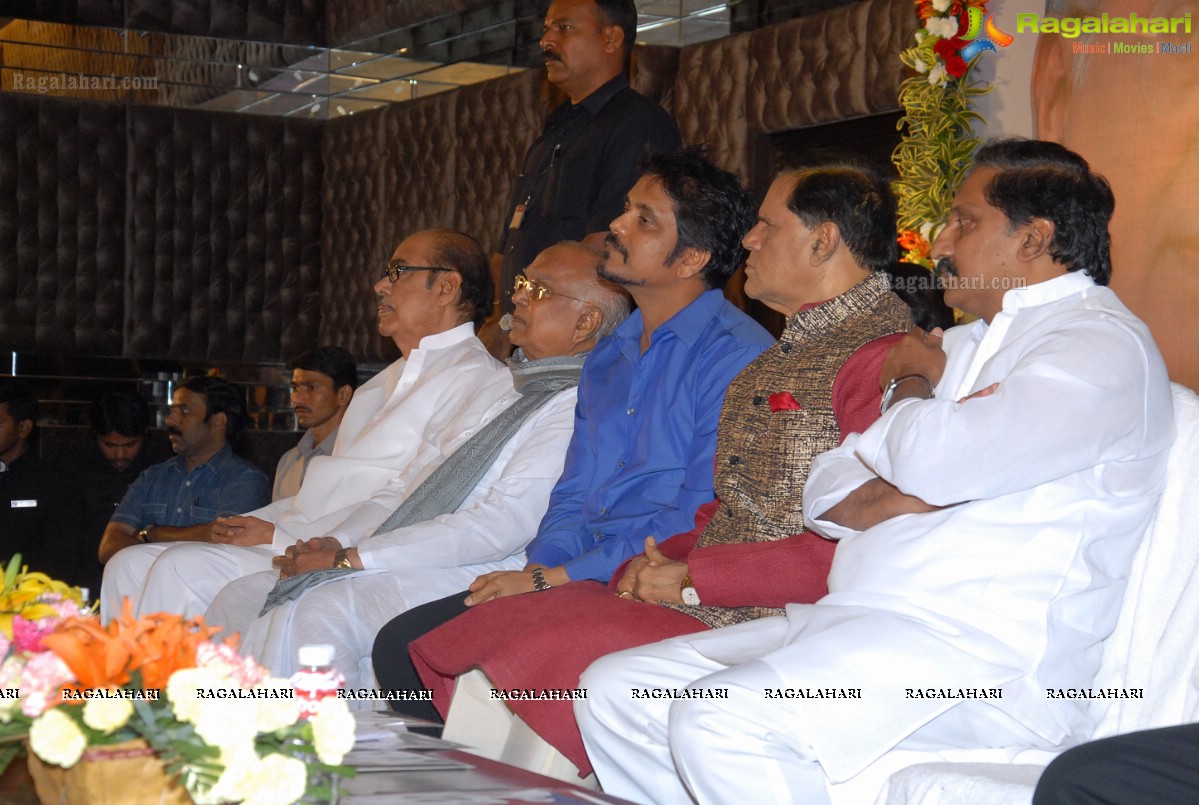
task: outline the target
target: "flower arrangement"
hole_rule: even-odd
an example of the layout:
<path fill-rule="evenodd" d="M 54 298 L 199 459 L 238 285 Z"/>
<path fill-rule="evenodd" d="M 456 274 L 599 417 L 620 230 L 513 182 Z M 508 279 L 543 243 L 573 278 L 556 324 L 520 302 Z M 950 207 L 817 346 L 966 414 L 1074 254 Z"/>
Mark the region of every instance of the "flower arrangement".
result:
<path fill-rule="evenodd" d="M 905 261 L 933 268 L 930 252 L 936 226 L 945 219 L 955 193 L 969 167 L 979 141 L 972 133 L 974 122 L 986 123 L 974 109 L 974 98 L 991 90 L 972 81 L 970 72 L 977 59 L 967 63 L 960 53 L 967 43 L 962 40 L 971 8 L 985 13 L 987 0 L 914 0 L 924 26 L 915 33 L 915 45 L 901 53 L 902 62 L 917 73 L 901 83 L 899 99 L 905 113 L 899 124 L 907 129 L 892 157 L 900 175 L 894 186 L 898 207 L 899 244 Z"/>
<path fill-rule="evenodd" d="M 323 698 L 312 718 L 301 719 L 301 703 L 287 680 L 270 678 L 266 669 L 239 654 L 227 643 L 210 640 L 217 629 L 195 620 L 162 613 L 133 619 L 127 605 L 123 616 L 102 627 L 96 617 L 84 611 L 79 591 L 36 573 L 17 573 L 18 556 L 9 564 L 0 598 L 0 649 L 4 699 L 0 697 L 0 741 L 8 740 L 0 757 L 0 771 L 24 748 L 11 740 L 27 734 L 29 748 L 42 762 L 65 768 L 76 766 L 87 750 L 142 739 L 196 803 L 242 802 L 263 805 L 292 803 L 307 795 L 331 799 L 331 775 L 353 773 L 339 764 L 354 742 L 354 720 L 343 699 Z"/>

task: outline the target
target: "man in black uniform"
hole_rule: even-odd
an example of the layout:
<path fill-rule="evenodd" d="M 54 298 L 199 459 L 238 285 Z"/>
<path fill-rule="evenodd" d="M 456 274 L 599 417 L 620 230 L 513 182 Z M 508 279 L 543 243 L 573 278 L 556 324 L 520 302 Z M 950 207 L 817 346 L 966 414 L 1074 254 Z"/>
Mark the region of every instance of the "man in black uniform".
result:
<path fill-rule="evenodd" d="M 625 72 L 636 34 L 637 13 L 633 0 L 553 0 L 546 14 L 541 41 L 548 79 L 569 97 L 548 116 L 542 133 L 529 149 L 512 194 L 501 251 L 500 303 L 503 312 L 512 312 L 513 278 L 527 267 L 542 250 L 562 240 L 581 240 L 590 233 L 607 233 L 609 223 L 621 213 L 625 196 L 635 180 L 642 153 L 674 150 L 681 144 L 677 126 L 663 108 L 630 88 Z"/>

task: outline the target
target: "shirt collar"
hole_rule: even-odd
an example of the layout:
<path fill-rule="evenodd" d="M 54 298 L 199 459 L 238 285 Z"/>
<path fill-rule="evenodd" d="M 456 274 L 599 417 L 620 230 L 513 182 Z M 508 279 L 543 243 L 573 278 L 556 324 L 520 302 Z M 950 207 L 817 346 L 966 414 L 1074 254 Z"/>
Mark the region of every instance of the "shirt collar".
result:
<path fill-rule="evenodd" d="M 610 80 L 578 103 L 572 106 L 576 108 L 581 106 L 590 116 L 595 117 L 616 94 L 629 86 L 628 79 L 621 73 Z"/>
<path fill-rule="evenodd" d="M 418 344 L 417 350 L 431 350 L 449 347 L 466 341 L 475 335 L 473 322 L 466 322 L 451 329 L 423 337 Z"/>
<path fill-rule="evenodd" d="M 696 344 L 708 323 L 718 315 L 725 302 L 723 292 L 717 288 L 706 291 L 661 325 L 651 336 L 651 345 L 657 341 L 656 334 L 668 329 L 690 349 Z M 640 355 L 640 343 L 643 327 L 641 311 L 637 310 L 615 329 L 613 334 L 625 355 Z"/>
<path fill-rule="evenodd" d="M 1057 301 L 1075 295 L 1095 286 L 1093 279 L 1082 270 L 1069 272 L 1058 277 L 1022 288 L 1016 288 L 1006 292 L 1003 299 L 1003 312 L 1012 313 L 1023 308 L 1037 306 Z"/>
<path fill-rule="evenodd" d="M 197 466 L 193 471 L 197 471 L 205 467 L 209 467 L 215 472 L 219 472 L 222 466 L 232 460 L 233 456 L 233 450 L 227 442 L 216 454 L 207 461 Z M 187 475 L 186 459 L 180 455 L 175 455 L 172 460 L 180 471 Z"/>
<path fill-rule="evenodd" d="M 314 445 L 313 449 L 322 451 L 324 454 L 331 455 L 335 444 L 340 425 L 331 431 L 319 445 Z M 313 431 L 309 430 L 306 435 L 311 435 Z M 311 441 L 315 441 L 314 436 Z"/>

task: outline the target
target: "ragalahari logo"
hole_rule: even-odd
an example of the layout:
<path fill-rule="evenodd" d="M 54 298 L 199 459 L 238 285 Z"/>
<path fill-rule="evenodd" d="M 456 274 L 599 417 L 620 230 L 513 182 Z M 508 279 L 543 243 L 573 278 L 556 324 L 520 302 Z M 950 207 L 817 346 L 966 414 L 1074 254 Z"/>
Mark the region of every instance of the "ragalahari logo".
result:
<path fill-rule="evenodd" d="M 986 49 L 996 53 L 998 48 L 1005 48 L 1014 41 L 1014 37 L 998 28 L 994 21 L 994 14 L 987 15 L 984 26 L 982 10 L 977 7 L 969 7 L 968 12 L 968 25 L 966 33 L 959 38 L 970 43 L 961 50 L 961 58 L 968 62 Z"/>

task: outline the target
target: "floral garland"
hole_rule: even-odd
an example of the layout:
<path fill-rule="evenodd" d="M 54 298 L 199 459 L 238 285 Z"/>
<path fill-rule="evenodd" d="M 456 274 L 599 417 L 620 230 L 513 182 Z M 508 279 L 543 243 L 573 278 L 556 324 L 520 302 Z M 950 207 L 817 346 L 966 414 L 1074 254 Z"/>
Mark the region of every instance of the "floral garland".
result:
<path fill-rule="evenodd" d="M 892 157 L 900 175 L 893 186 L 898 202 L 899 241 L 904 261 L 933 268 L 929 249 L 937 227 L 947 216 L 953 197 L 971 163 L 979 141 L 972 133 L 974 121 L 986 122 L 974 109 L 974 98 L 991 90 L 971 81 L 970 72 L 978 58 L 968 63 L 961 57 L 970 8 L 985 13 L 987 0 L 914 0 L 924 26 L 915 33 L 915 45 L 901 53 L 901 61 L 918 74 L 901 83 L 899 99 L 905 113 L 899 125 L 907 129 Z"/>
<path fill-rule="evenodd" d="M 163 613 L 133 619 L 127 601 L 124 614 L 105 626 L 81 605 L 81 591 L 38 573 L 19 572 L 20 556 L 9 562 L 0 594 L 0 686 L 7 694 L 0 698 L 0 772 L 25 749 L 19 741 L 27 736 L 29 748 L 41 761 L 68 769 L 77 764 L 89 748 L 142 739 L 198 804 L 236 802 L 258 805 L 287 805 L 305 797 L 332 798 L 332 774 L 351 775 L 353 771 L 339 764 L 354 742 L 355 721 L 341 697 L 321 698 L 312 717 L 302 718 L 301 703 L 288 680 L 270 678 L 267 670 L 211 636 L 219 630 L 201 621 Z"/>

